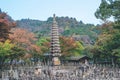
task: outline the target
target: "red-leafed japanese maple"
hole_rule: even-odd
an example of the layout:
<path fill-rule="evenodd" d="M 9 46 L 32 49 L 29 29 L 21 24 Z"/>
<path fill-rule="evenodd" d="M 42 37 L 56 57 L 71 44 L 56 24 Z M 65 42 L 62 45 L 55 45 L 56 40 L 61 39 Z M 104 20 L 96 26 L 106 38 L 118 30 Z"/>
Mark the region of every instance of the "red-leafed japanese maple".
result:
<path fill-rule="evenodd" d="M 15 22 L 11 20 L 8 19 L 8 15 L 6 13 L 2 12 L 0 14 L 0 42 L 3 42 L 9 38 L 10 29 L 16 26 Z"/>
<path fill-rule="evenodd" d="M 35 46 L 35 43 L 36 39 L 34 33 L 28 31 L 24 29 L 19 28 L 15 28 L 11 30 L 11 33 L 13 34 L 9 34 L 9 36 L 12 42 L 18 46 L 19 47 L 21 47 L 25 49 L 26 53 L 28 53 L 27 56 L 29 54 L 33 54 L 34 52 L 39 53 L 41 52 L 40 46 L 39 48 L 36 44 Z"/>

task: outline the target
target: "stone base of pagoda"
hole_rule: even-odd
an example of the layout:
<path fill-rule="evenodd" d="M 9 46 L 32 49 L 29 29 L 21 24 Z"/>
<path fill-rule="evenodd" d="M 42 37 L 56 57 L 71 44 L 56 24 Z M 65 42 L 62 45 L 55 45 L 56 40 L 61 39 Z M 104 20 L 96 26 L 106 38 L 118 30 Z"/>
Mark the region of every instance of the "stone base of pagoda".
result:
<path fill-rule="evenodd" d="M 54 56 L 52 59 L 52 65 L 55 66 L 59 66 L 61 63 L 59 57 Z"/>

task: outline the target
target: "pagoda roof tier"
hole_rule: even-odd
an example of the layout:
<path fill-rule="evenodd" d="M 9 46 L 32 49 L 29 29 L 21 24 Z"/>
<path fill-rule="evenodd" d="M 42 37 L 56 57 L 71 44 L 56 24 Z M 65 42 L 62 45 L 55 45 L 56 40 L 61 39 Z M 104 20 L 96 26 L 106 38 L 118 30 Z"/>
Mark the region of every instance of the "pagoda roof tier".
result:
<path fill-rule="evenodd" d="M 60 38 L 57 36 L 53 36 L 50 38 Z"/>
<path fill-rule="evenodd" d="M 59 41 L 59 38 L 52 38 L 52 41 Z"/>
<path fill-rule="evenodd" d="M 59 39 L 59 34 L 58 29 L 59 31 L 57 23 L 55 19 L 55 15 L 54 14 L 53 20 L 53 24 L 51 30 L 51 44 L 50 51 L 53 56 L 58 56 L 62 54 L 60 54 L 61 52 L 60 45 L 59 42 L 60 44 Z"/>
<path fill-rule="evenodd" d="M 51 40 L 54 41 L 50 43 L 52 44 L 57 44 L 61 43 L 57 40 Z"/>
<path fill-rule="evenodd" d="M 51 47 L 51 50 L 60 50 L 60 47 Z"/>

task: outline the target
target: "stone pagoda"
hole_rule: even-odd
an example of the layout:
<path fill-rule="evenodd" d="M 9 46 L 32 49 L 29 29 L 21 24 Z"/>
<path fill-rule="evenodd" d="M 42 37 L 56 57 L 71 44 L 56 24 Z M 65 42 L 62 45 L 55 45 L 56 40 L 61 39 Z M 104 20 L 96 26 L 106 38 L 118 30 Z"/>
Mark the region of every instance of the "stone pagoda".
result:
<path fill-rule="evenodd" d="M 53 22 L 51 32 L 51 45 L 50 52 L 52 56 L 52 65 L 57 66 L 55 65 L 60 65 L 60 59 L 59 58 L 61 54 L 60 44 L 59 40 L 59 36 L 58 27 L 57 23 L 55 19 L 55 13 L 53 16 Z"/>

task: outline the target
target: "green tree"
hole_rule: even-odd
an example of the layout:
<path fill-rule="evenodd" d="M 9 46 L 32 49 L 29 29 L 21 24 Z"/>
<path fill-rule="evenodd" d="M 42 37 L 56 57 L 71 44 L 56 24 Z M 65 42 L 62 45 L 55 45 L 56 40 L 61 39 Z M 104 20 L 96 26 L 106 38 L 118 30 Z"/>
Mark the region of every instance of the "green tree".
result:
<path fill-rule="evenodd" d="M 1 63 L 0 68 L 1 69 L 6 59 L 9 55 L 13 54 L 12 51 L 13 46 L 14 48 L 14 44 L 11 44 L 9 40 L 7 40 L 3 43 L 4 42 L 0 42 L 0 65 Z"/>
<path fill-rule="evenodd" d="M 36 43 L 39 47 L 40 45 L 41 51 L 43 54 L 45 53 L 48 53 L 50 48 L 50 39 L 46 37 L 41 37 Z"/>
<path fill-rule="evenodd" d="M 110 18 L 110 17 L 114 17 L 115 20 L 118 21 L 120 20 L 120 4 L 119 6 L 120 2 L 119 0 L 101 0 L 101 3 L 99 7 L 95 13 L 96 18 L 103 20 L 103 21 Z"/>
<path fill-rule="evenodd" d="M 99 8 L 96 12 L 95 14 L 97 18 L 102 20 L 104 21 L 110 18 L 111 17 L 115 18 L 114 19 L 114 22 L 111 23 L 107 21 L 108 22 L 103 23 L 101 29 L 102 27 L 102 32 L 99 37 L 97 41 L 95 47 L 96 47 L 95 51 L 96 49 L 95 55 L 97 54 L 101 54 L 98 57 L 101 59 L 108 59 L 112 60 L 113 63 L 117 63 L 120 59 L 120 53 L 119 55 L 120 46 L 120 42 L 119 44 L 120 40 L 120 4 L 119 6 L 120 2 L 119 0 L 102 0 L 101 4 Z"/>
<path fill-rule="evenodd" d="M 105 0 L 101 0 L 101 3 L 99 7 L 95 13 L 96 18 L 100 19 L 106 22 L 107 18 L 109 18 L 111 15 L 111 9 L 109 7 L 109 3 Z"/>
<path fill-rule="evenodd" d="M 18 47 L 14 44 L 12 44 L 10 40 L 6 40 L 5 42 L 0 42 L 0 78 L 1 76 L 1 70 L 3 70 L 7 67 L 9 66 L 7 66 L 9 63 L 7 62 L 11 62 L 10 63 L 11 66 L 13 60 L 16 59 L 18 59 L 23 56 L 25 52 L 24 49 Z M 6 63 L 6 64 L 5 65 L 5 63 Z"/>

